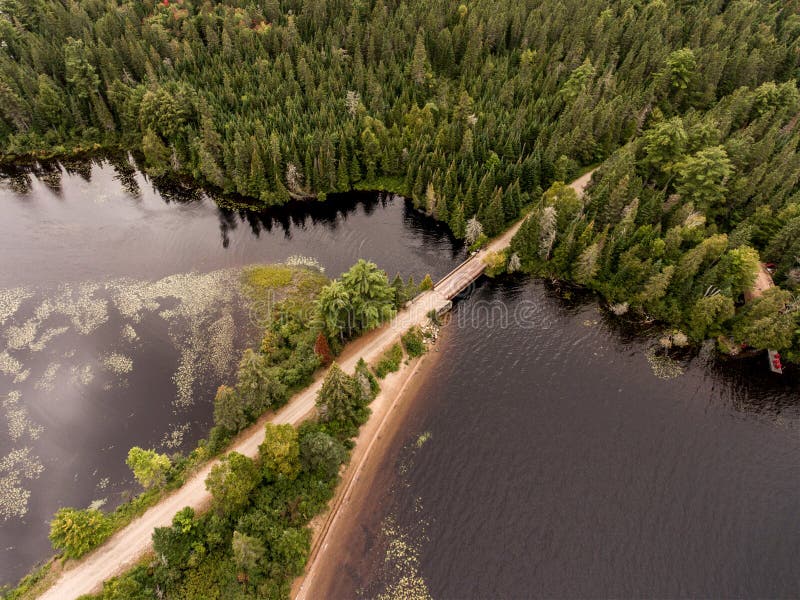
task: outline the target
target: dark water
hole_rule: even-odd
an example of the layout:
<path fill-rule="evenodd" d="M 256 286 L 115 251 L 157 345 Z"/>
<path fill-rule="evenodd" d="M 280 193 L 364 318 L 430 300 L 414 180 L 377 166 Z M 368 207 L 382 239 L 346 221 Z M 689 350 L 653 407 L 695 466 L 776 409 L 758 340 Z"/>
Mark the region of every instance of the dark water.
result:
<path fill-rule="evenodd" d="M 420 597 L 425 588 L 434 598 L 741 597 L 797 597 L 800 592 L 800 440 L 797 379 L 790 374 L 782 379 L 768 374 L 764 358 L 716 364 L 705 351 L 679 362 L 684 374 L 670 379 L 657 378 L 646 356 L 654 344 L 628 332 L 599 312 L 595 302 L 566 303 L 540 282 L 523 281 L 512 284 L 484 283 L 472 297 L 459 303 L 445 333 L 438 360 L 413 402 L 405 424 L 394 440 L 358 530 L 351 532 L 353 554 L 342 559 L 340 580 L 330 597 Z M 503 306 L 507 307 L 508 327 L 502 328 Z"/>
<path fill-rule="evenodd" d="M 462 252 L 439 226 L 410 209 L 402 199 L 376 194 L 355 194 L 263 212 L 222 210 L 203 192 L 156 187 L 124 162 L 116 168 L 104 161 L 60 166 L 39 167 L 35 173 L 15 172 L 0 181 L 0 415 L 0 584 L 11 583 L 50 553 L 47 522 L 59 506 L 85 507 L 96 500 L 111 508 L 136 488 L 124 463 L 128 449 L 135 444 L 167 452 L 191 449 L 210 427 L 214 389 L 230 378 L 241 350 L 256 333 L 237 287 L 241 266 L 281 261 L 296 254 L 314 258 L 334 277 L 361 257 L 371 259 L 391 274 L 442 276 L 461 260 Z"/>

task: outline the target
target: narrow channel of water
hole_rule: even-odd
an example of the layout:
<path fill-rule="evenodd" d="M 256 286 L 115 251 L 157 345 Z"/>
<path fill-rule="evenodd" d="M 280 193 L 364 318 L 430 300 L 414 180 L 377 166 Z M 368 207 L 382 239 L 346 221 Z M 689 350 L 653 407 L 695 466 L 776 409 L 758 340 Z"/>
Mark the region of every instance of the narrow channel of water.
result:
<path fill-rule="evenodd" d="M 330 197 L 326 203 L 302 203 L 263 212 L 221 209 L 202 191 L 158 187 L 126 164 L 91 161 L 6 174 L 0 186 L 0 364 L 0 585 L 12 582 L 49 554 L 48 521 L 58 506 L 87 507 L 93 502 L 111 507 L 136 488 L 124 463 L 128 449 L 135 444 L 168 452 L 190 449 L 209 430 L 214 389 L 230 379 L 241 350 L 256 333 L 237 287 L 241 267 L 255 263 L 282 262 L 294 254 L 316 258 L 330 276 L 336 276 L 361 257 L 371 259 L 392 276 L 398 272 L 416 277 L 444 275 L 463 258 L 463 251 L 440 226 L 411 209 L 404 200 L 389 195 L 366 193 Z"/>
<path fill-rule="evenodd" d="M 796 597 L 800 588 L 800 525 L 800 417 L 797 375 L 773 376 L 760 359 L 716 362 L 705 352 L 671 361 L 654 354 L 657 344 L 604 315 L 594 301 L 565 301 L 542 282 L 521 279 L 510 282 L 483 282 L 471 297 L 457 304 L 434 366 L 410 405 L 407 416 L 379 468 L 378 483 L 343 546 L 355 549 L 336 566 L 339 577 L 327 597 L 431 597 L 439 599 L 548 597 L 561 598 L 620 597 Z"/>

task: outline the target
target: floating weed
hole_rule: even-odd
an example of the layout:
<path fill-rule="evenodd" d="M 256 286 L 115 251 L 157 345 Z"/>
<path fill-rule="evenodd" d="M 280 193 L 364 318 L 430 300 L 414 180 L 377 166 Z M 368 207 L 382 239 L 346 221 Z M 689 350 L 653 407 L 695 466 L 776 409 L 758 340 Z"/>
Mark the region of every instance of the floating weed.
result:
<path fill-rule="evenodd" d="M 59 327 L 57 328 L 51 328 L 42 333 L 38 340 L 31 342 L 28 346 L 29 349 L 34 352 L 38 352 L 44 350 L 49 342 L 54 338 L 70 330 L 69 327 Z"/>
<path fill-rule="evenodd" d="M 125 339 L 130 342 L 134 342 L 138 339 L 138 335 L 135 329 L 129 324 L 125 324 L 122 329 L 121 336 Z"/>
<path fill-rule="evenodd" d="M 22 369 L 22 365 L 19 361 L 9 354 L 7 350 L 2 351 L 4 352 L 0 352 L 0 373 L 4 374 L 17 375 Z"/>
<path fill-rule="evenodd" d="M 25 410 L 21 408 L 9 408 L 6 413 L 6 417 L 8 425 L 9 435 L 12 441 L 17 441 L 25 432 L 27 428 L 27 415 Z"/>
<path fill-rule="evenodd" d="M 0 289 L 0 325 L 2 325 L 10 318 L 15 315 L 20 306 L 24 301 L 32 296 L 32 292 L 23 288 L 19 287 L 8 289 Z"/>
<path fill-rule="evenodd" d="M 30 480 L 38 478 L 45 469 L 37 457 L 31 455 L 30 448 L 14 449 L 0 460 L 0 519 L 5 520 L 15 517 L 22 517 L 27 513 L 30 491 L 22 487 L 23 480 Z"/>
<path fill-rule="evenodd" d="M 399 527 L 394 518 L 389 516 L 382 525 L 381 533 L 388 543 L 384 559 L 385 565 L 388 569 L 390 581 L 383 592 L 377 595 L 378 600 L 428 600 L 432 597 L 423 578 L 419 573 L 420 565 L 418 544 L 413 542 L 408 534 Z"/>
<path fill-rule="evenodd" d="M 39 321 L 34 319 L 30 319 L 21 325 L 9 327 L 5 332 L 5 336 L 7 340 L 8 348 L 18 350 L 26 347 L 33 343 L 36 337 Z"/>
<path fill-rule="evenodd" d="M 197 336 L 192 335 L 188 344 L 185 344 L 181 350 L 181 356 L 178 368 L 172 377 L 177 389 L 177 396 L 174 402 L 175 406 L 181 408 L 185 408 L 193 404 L 193 388 L 196 376 L 198 370 L 197 365 L 200 355 L 200 351 L 199 344 L 195 343 Z"/>
<path fill-rule="evenodd" d="M 684 371 L 683 367 L 678 362 L 666 355 L 657 354 L 657 350 L 654 346 L 646 351 L 645 356 L 654 375 L 659 378 L 664 379 L 671 379 L 683 375 Z"/>
<path fill-rule="evenodd" d="M 101 478 L 97 485 L 98 489 L 102 490 L 107 488 L 110 484 L 110 478 L 108 477 L 103 477 L 105 478 Z"/>
<path fill-rule="evenodd" d="M 418 436 L 417 441 L 416 439 L 415 446 L 420 449 L 432 436 L 432 434 L 430 431 L 426 431 Z"/>
<path fill-rule="evenodd" d="M 73 366 L 71 369 L 73 383 L 78 383 L 85 386 L 89 385 L 94 379 L 95 375 L 91 364 L 87 364 L 80 366 Z"/>
<path fill-rule="evenodd" d="M 148 281 L 118 280 L 107 283 L 105 288 L 111 292 L 115 307 L 124 316 L 134 322 L 139 322 L 143 311 L 155 312 L 160 306 L 160 299 L 173 298 L 177 300 L 176 306 L 159 314 L 167 320 L 180 316 L 188 317 L 194 315 L 200 315 L 218 306 L 220 302 L 232 296 L 239 271 L 238 269 L 223 269 L 206 273 L 188 273 L 172 275 L 154 282 Z"/>
<path fill-rule="evenodd" d="M 53 363 L 49 364 L 41 378 L 36 383 L 34 387 L 39 390 L 50 392 L 54 390 L 55 386 L 54 384 L 56 376 L 61 367 L 61 363 Z"/>
<path fill-rule="evenodd" d="M 169 323 L 170 337 L 180 353 L 179 366 L 172 378 L 178 391 L 174 405 L 180 409 L 192 405 L 194 386 L 200 374 L 210 369 L 220 378 L 228 373 L 232 355 L 235 326 L 229 308 L 239 288 L 241 269 L 224 269 L 202 274 L 192 273 L 172 275 L 154 282 L 140 282 L 129 280 L 118 280 L 105 285 L 111 294 L 114 305 L 121 314 L 134 323 L 139 323 L 146 312 L 158 312 L 158 316 Z M 173 299 L 168 308 L 160 309 L 164 299 Z M 216 318 L 220 312 L 226 313 L 222 318 Z"/>
<path fill-rule="evenodd" d="M 183 443 L 185 435 L 190 430 L 190 423 L 184 423 L 184 424 L 176 426 L 169 432 L 164 434 L 161 440 L 161 446 L 167 449 L 178 449 Z"/>
<path fill-rule="evenodd" d="M 30 369 L 26 369 L 16 374 L 12 383 L 17 384 L 22 383 L 26 381 L 30 375 L 31 371 Z"/>
<path fill-rule="evenodd" d="M 378 600 L 428 600 L 433 598 L 423 578 L 418 574 L 407 576 L 401 576 L 399 580 L 387 587 L 385 591 L 377 596 Z"/>
<path fill-rule="evenodd" d="M 88 510 L 98 510 L 102 508 L 107 502 L 107 498 L 102 498 L 100 499 L 96 499 L 91 502 L 88 507 Z"/>
<path fill-rule="evenodd" d="M 5 407 L 14 404 L 18 403 L 21 399 L 22 395 L 19 390 L 11 390 L 7 395 L 6 400 L 3 401 L 3 406 Z"/>
<path fill-rule="evenodd" d="M 209 360 L 216 376 L 220 378 L 224 378 L 228 374 L 231 363 L 235 356 L 234 349 L 234 340 L 235 326 L 233 318 L 230 314 L 226 314 L 212 324 L 209 328 L 210 340 L 209 349 Z"/>
<path fill-rule="evenodd" d="M 128 357 L 117 352 L 113 352 L 102 357 L 101 358 L 101 363 L 106 370 L 117 375 L 123 375 L 132 372 L 133 368 L 133 361 Z"/>
<path fill-rule="evenodd" d="M 37 440 L 40 436 L 44 429 L 42 426 L 34 424 L 29 418 L 29 414 L 26 408 L 20 404 L 21 396 L 21 392 L 17 390 L 13 390 L 7 394 L 6 399 L 1 403 L 6 410 L 6 418 L 10 439 L 16 442 L 23 436 L 27 434 L 30 439 Z"/>
<path fill-rule="evenodd" d="M 76 286 L 67 284 L 60 287 L 56 296 L 44 300 L 35 311 L 35 316 L 39 321 L 43 321 L 54 315 L 62 315 L 68 317 L 77 331 L 83 335 L 87 335 L 109 320 L 107 299 L 95 297 L 101 286 L 96 283 L 83 283 Z"/>
<path fill-rule="evenodd" d="M 292 255 L 285 260 L 285 265 L 289 267 L 302 267 L 316 270 L 323 274 L 325 270 L 315 258 L 299 255 Z"/>

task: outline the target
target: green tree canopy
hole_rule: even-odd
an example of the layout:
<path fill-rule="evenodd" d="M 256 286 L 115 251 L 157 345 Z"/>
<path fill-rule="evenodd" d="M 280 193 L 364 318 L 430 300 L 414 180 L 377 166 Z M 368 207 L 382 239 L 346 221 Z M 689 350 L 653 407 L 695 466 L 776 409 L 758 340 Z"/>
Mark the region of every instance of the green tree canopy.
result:
<path fill-rule="evenodd" d="M 153 450 L 144 450 L 137 445 L 129 450 L 126 463 L 133 473 L 135 478 L 144 488 L 148 488 L 162 486 L 166 483 L 167 474 L 171 466 L 171 461 L 167 455 L 158 453 Z"/>
<path fill-rule="evenodd" d="M 111 532 L 111 524 L 108 518 L 98 510 L 94 509 L 81 510 L 73 508 L 61 508 L 56 513 L 50 524 L 50 531 L 49 538 L 54 549 L 62 552 L 66 558 L 79 558 L 96 547 L 106 539 Z"/>
<path fill-rule="evenodd" d="M 389 282 L 385 272 L 379 269 L 374 263 L 361 259 L 346 272 L 340 279 L 332 282 L 321 291 L 317 300 L 317 320 L 331 337 L 338 336 L 342 339 L 374 328 L 395 315 L 396 311 L 395 303 L 397 295 L 395 290 Z"/>
<path fill-rule="evenodd" d="M 279 477 L 294 479 L 299 471 L 299 447 L 297 430 L 291 425 L 287 424 L 277 425 L 268 422 L 265 427 L 265 437 L 259 448 L 259 459 L 267 479 L 273 479 Z"/>
<path fill-rule="evenodd" d="M 248 504 L 250 494 L 262 478 L 258 468 L 252 459 L 236 452 L 232 452 L 221 459 L 219 463 L 212 468 L 205 482 L 206 488 L 212 495 L 212 506 L 220 513 L 226 512 L 234 513 L 242 509 Z"/>

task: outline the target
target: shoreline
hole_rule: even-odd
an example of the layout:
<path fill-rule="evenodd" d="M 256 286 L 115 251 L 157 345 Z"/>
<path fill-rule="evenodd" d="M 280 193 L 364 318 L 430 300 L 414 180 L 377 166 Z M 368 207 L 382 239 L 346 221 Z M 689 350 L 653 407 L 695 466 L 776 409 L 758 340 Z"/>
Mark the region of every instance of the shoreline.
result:
<path fill-rule="evenodd" d="M 443 339 L 445 327 L 441 327 L 439 339 L 430 346 L 424 355 L 401 367 L 400 371 L 391 374 L 383 380 L 380 394 L 370 405 L 373 411 L 369 421 L 360 430 L 353 453 L 327 511 L 313 520 L 310 525 L 312 529 L 312 545 L 304 573 L 293 581 L 290 597 L 295 600 L 312 600 L 316 598 L 330 597 L 329 590 L 331 582 L 342 574 L 336 557 L 347 553 L 351 534 L 354 530 L 388 452 L 397 436 L 404 433 L 403 426 L 423 385 L 433 368 L 441 358 L 440 345 Z"/>

